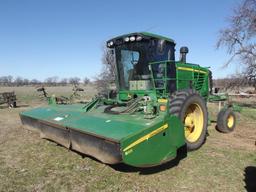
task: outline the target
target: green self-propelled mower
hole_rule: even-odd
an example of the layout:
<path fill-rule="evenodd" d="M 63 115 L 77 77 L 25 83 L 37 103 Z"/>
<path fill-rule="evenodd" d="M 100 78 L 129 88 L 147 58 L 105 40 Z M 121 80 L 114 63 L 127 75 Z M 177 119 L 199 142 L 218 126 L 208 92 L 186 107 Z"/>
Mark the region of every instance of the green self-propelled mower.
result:
<path fill-rule="evenodd" d="M 107 46 L 115 60 L 117 96 L 113 98 L 96 97 L 86 104 L 73 103 L 59 104 L 54 96 L 48 98 L 49 106 L 37 108 L 20 113 L 22 123 L 39 131 L 41 137 L 51 140 L 68 148 L 93 157 L 107 164 L 123 163 L 138 167 L 154 166 L 170 160 L 176 157 L 178 149 L 185 146 L 189 150 L 196 150 L 205 142 L 208 122 L 207 102 L 209 98 L 211 87 L 211 73 L 208 68 L 201 67 L 196 64 L 191 64 L 186 62 L 187 47 L 181 47 L 180 52 L 180 60 L 175 62 L 175 42 L 171 39 L 150 33 L 143 32 L 123 35 L 107 41 Z M 218 127 L 222 132 L 229 132 L 233 130 L 235 125 L 235 117 L 230 107 L 226 106 L 222 109 Z"/>

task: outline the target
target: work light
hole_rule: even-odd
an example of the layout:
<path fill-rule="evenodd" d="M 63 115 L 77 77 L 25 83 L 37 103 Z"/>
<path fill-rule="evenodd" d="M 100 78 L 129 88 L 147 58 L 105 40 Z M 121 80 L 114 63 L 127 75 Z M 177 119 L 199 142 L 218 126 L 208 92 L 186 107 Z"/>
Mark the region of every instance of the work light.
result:
<path fill-rule="evenodd" d="M 129 40 L 129 37 L 125 37 L 124 40 L 125 42 L 129 42 L 130 38 Z"/>
<path fill-rule="evenodd" d="M 130 41 L 135 41 L 135 37 L 133 36 L 131 36 L 130 39 Z"/>
<path fill-rule="evenodd" d="M 136 39 L 136 41 L 141 41 L 142 39 L 142 37 L 141 36 L 137 36 Z"/>

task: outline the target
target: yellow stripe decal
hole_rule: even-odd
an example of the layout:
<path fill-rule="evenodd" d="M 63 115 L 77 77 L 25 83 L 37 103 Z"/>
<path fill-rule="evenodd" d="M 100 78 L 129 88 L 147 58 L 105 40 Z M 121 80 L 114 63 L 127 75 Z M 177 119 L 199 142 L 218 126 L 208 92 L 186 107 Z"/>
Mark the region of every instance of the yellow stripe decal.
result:
<path fill-rule="evenodd" d="M 167 99 L 160 98 L 162 99 L 158 99 L 158 102 L 163 103 L 167 103 Z"/>
<path fill-rule="evenodd" d="M 178 70 L 191 71 L 201 73 L 207 74 L 207 72 L 205 71 L 195 69 L 191 68 L 183 67 L 177 67 Z"/>
<path fill-rule="evenodd" d="M 157 129 L 144 136 L 132 143 L 123 150 L 124 151 L 126 151 L 139 144 L 145 141 L 146 140 L 147 140 L 152 137 L 164 130 L 168 128 L 168 124 L 164 124 L 164 125 Z"/>

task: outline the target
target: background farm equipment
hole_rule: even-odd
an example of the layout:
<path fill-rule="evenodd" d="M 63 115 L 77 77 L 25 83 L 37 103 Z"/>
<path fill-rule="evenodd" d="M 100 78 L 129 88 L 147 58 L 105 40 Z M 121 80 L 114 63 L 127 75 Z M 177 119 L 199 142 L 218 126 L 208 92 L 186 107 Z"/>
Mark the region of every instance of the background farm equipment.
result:
<path fill-rule="evenodd" d="M 226 98 L 211 94 L 212 84 L 210 69 L 195 64 L 187 63 L 186 55 L 189 51 L 187 47 L 180 47 L 180 61 L 175 61 L 175 42 L 171 39 L 157 35 L 144 32 L 124 35 L 112 39 L 107 42 L 107 47 L 116 59 L 116 81 L 117 93 L 115 98 L 100 96 L 96 97 L 86 104 L 73 103 L 68 99 L 58 98 L 54 96 L 49 97 L 44 88 L 39 90 L 48 99 L 49 106 L 38 108 L 23 112 L 20 115 L 23 124 L 31 127 L 40 132 L 40 136 L 56 142 L 68 148 L 94 157 L 107 164 L 125 163 L 132 166 L 143 167 L 153 166 L 167 162 L 176 157 L 179 149 L 185 148 L 189 151 L 199 149 L 206 140 L 207 132 L 207 127 L 210 122 L 207 106 L 207 102 L 226 101 Z M 232 104 L 228 103 L 221 108 L 217 120 L 217 129 L 226 133 L 234 130 L 236 120 Z"/>
<path fill-rule="evenodd" d="M 85 90 L 81 88 L 77 86 L 79 85 L 74 85 L 72 90 L 72 94 L 68 97 L 64 96 L 59 96 L 57 97 L 54 95 L 49 96 L 45 87 L 40 87 L 36 89 L 38 90 L 36 91 L 41 92 L 40 97 L 46 99 L 49 105 L 50 104 L 70 104 L 74 102 L 75 102 L 76 99 L 80 99 L 81 97 L 81 95 L 79 93 L 79 92 L 83 92 Z"/>
<path fill-rule="evenodd" d="M 0 105 L 5 104 L 7 104 L 9 108 L 13 108 L 17 107 L 16 100 L 17 100 L 16 97 L 15 92 L 2 92 L 4 93 L 0 93 Z"/>

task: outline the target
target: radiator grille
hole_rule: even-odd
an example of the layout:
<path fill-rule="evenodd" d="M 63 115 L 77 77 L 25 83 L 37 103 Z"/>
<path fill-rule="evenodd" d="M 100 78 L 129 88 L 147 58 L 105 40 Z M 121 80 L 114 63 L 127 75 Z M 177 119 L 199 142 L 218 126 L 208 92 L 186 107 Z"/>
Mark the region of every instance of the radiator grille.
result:
<path fill-rule="evenodd" d="M 196 73 L 198 72 L 194 73 L 195 87 L 197 91 L 201 91 L 202 88 L 205 82 L 205 75 L 202 73 Z"/>

